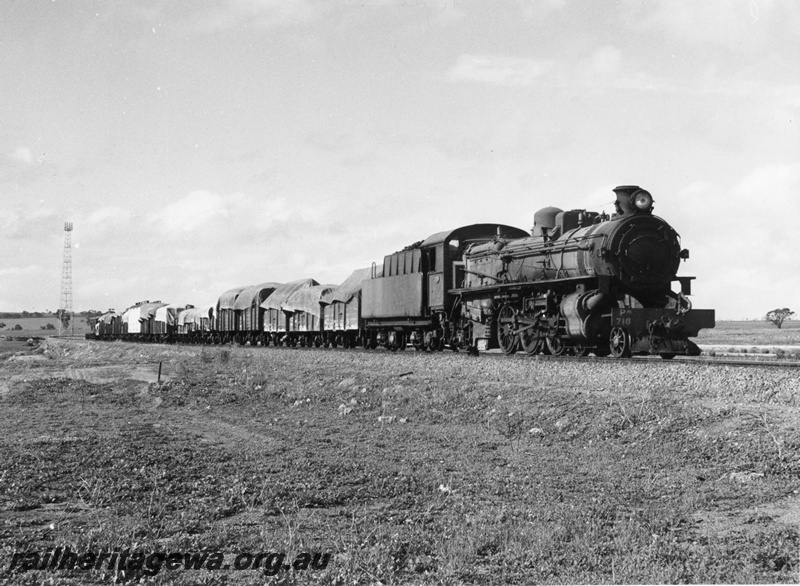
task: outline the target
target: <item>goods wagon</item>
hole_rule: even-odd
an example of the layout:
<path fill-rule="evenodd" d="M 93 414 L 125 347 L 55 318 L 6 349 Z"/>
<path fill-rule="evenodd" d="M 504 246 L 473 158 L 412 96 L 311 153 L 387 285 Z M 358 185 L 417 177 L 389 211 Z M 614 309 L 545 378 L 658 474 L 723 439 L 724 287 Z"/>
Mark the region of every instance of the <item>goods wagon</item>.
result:
<path fill-rule="evenodd" d="M 119 322 L 120 317 L 113 311 L 109 311 L 95 318 L 93 327 L 94 331 L 94 336 L 99 339 L 110 339 L 114 336 L 113 325 L 115 321 Z"/>
<path fill-rule="evenodd" d="M 287 341 L 286 335 L 289 329 L 288 316 L 281 308 L 293 293 L 302 288 L 320 285 L 315 279 L 307 278 L 283 284 L 275 288 L 271 295 L 260 305 L 265 311 L 263 319 L 265 335 L 263 341 L 265 345 L 271 343 L 278 345 Z"/>
<path fill-rule="evenodd" d="M 324 329 L 324 343 L 325 347 L 332 346 L 354 347 L 363 343 L 364 333 L 361 326 L 362 320 L 361 313 L 362 283 L 373 276 L 373 268 L 367 267 L 355 271 L 340 285 L 322 297 Z M 378 269 L 377 277 L 382 276 L 382 269 Z"/>
<path fill-rule="evenodd" d="M 264 315 L 267 310 L 260 306 L 281 284 L 273 282 L 269 282 L 246 288 L 239 293 L 233 304 L 236 324 L 236 334 L 234 340 L 240 344 L 250 343 L 255 346 L 260 340 L 263 344 L 264 322 Z"/>
<path fill-rule="evenodd" d="M 214 326 L 216 322 L 214 312 L 215 306 L 187 309 L 178 315 L 178 324 L 176 338 L 179 341 L 190 343 L 210 343 L 214 341 Z"/>
<path fill-rule="evenodd" d="M 281 310 L 287 314 L 288 333 L 287 338 L 288 344 L 292 346 L 314 346 L 319 347 L 323 342 L 323 317 L 321 301 L 323 297 L 334 289 L 336 285 L 314 285 L 300 288 L 290 295 L 281 306 Z"/>
<path fill-rule="evenodd" d="M 153 331 L 156 341 L 163 342 L 172 341 L 177 332 L 179 315 L 186 310 L 194 307 L 190 305 L 183 305 L 169 304 L 156 308 L 153 321 Z"/>
<path fill-rule="evenodd" d="M 216 304 L 215 311 L 215 341 L 219 343 L 228 343 L 234 340 L 238 331 L 238 325 L 234 308 L 236 300 L 241 293 L 250 287 L 244 286 L 228 290 L 221 294 Z"/>

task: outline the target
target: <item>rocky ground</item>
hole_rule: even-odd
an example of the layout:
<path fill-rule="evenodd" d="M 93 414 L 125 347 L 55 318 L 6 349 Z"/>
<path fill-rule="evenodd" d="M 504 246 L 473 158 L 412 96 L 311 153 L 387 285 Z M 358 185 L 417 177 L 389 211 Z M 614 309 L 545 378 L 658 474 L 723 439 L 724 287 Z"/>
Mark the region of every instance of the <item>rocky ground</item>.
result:
<path fill-rule="evenodd" d="M 51 339 L 0 362 L 0 578 L 19 584 L 140 582 L 164 583 L 459 584 L 716 582 L 797 582 L 799 565 L 800 483 L 800 370 L 689 365 L 655 361 L 553 362 L 522 357 L 264 348 L 199 348 Z M 76 550 L 111 549 L 330 552 L 325 570 L 283 571 L 271 578 L 256 570 L 163 570 L 152 577 L 138 570 L 115 575 L 93 570 L 9 572 L 14 552 L 50 550 L 60 545 Z"/>

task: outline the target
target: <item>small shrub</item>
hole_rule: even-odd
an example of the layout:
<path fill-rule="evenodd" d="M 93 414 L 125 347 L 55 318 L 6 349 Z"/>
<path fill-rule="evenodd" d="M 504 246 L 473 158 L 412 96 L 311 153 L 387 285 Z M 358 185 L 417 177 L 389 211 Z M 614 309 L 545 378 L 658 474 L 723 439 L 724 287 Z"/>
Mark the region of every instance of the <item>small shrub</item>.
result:
<path fill-rule="evenodd" d="M 23 329 L 21 325 L 19 324 L 17 324 L 10 329 L 17 331 L 18 331 Z"/>
<path fill-rule="evenodd" d="M 218 358 L 220 363 L 223 364 L 227 364 L 230 360 L 231 354 L 230 350 L 225 349 L 221 349 L 218 353 Z"/>

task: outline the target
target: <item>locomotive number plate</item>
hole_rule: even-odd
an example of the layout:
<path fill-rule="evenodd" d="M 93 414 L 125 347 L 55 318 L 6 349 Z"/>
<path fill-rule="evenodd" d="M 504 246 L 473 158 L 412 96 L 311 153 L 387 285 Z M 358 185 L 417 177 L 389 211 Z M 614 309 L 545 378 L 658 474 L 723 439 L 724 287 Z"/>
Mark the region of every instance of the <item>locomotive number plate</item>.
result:
<path fill-rule="evenodd" d="M 613 325 L 621 327 L 630 327 L 633 322 L 633 311 L 630 309 L 620 309 L 613 312 Z"/>

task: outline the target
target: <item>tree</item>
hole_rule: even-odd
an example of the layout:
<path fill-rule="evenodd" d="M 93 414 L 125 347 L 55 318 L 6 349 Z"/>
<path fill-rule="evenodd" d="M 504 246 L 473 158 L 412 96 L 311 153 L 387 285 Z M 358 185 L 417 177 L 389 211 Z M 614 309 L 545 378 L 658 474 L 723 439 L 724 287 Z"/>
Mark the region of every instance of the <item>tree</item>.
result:
<path fill-rule="evenodd" d="M 780 329 L 783 323 L 786 319 L 790 319 L 790 316 L 794 314 L 794 312 L 787 308 L 783 308 L 781 309 L 775 309 L 767 313 L 765 319 L 775 325 Z"/>
<path fill-rule="evenodd" d="M 56 317 L 62 322 L 62 327 L 65 331 L 69 326 L 71 317 L 69 313 L 64 310 L 60 309 L 57 312 Z"/>
<path fill-rule="evenodd" d="M 84 312 L 85 320 L 86 325 L 91 329 L 93 329 L 98 317 L 104 314 L 102 311 L 93 310 L 89 310 Z"/>

